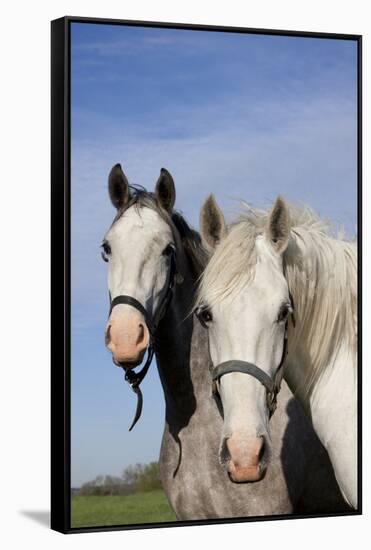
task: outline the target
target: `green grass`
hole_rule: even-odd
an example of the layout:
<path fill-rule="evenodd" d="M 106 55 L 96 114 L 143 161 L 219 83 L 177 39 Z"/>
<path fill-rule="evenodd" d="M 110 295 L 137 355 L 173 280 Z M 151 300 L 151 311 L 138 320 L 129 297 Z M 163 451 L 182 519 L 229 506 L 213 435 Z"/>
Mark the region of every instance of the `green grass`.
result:
<path fill-rule="evenodd" d="M 166 497 L 162 490 L 155 490 L 150 492 L 137 493 L 125 496 L 76 496 L 72 497 L 71 515 L 71 525 L 73 528 L 82 527 L 103 526 L 146 523 L 172 521 L 176 520 L 175 513 L 171 510 Z"/>

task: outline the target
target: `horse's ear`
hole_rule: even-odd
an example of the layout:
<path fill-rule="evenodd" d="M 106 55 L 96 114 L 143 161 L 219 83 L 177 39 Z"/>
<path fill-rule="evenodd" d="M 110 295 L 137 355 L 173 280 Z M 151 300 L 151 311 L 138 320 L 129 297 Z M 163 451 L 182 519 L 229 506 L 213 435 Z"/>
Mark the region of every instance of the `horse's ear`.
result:
<path fill-rule="evenodd" d="M 282 197 L 278 196 L 270 214 L 266 229 L 266 236 L 273 247 L 281 255 L 285 250 L 288 244 L 290 233 L 290 217 L 288 207 Z"/>
<path fill-rule="evenodd" d="M 175 203 L 176 194 L 174 181 L 171 175 L 165 168 L 161 168 L 160 175 L 157 181 L 155 188 L 155 195 L 160 205 L 170 214 L 172 213 L 173 207 Z"/>
<path fill-rule="evenodd" d="M 120 164 L 115 164 L 112 168 L 109 175 L 109 179 L 108 183 L 110 199 L 115 208 L 120 209 L 128 203 L 130 197 L 129 188 L 129 184 L 127 179 L 122 169 Z"/>
<path fill-rule="evenodd" d="M 202 241 L 204 245 L 209 251 L 213 251 L 220 241 L 225 235 L 227 231 L 224 216 L 215 199 L 211 193 L 202 205 L 200 212 L 200 232 Z"/>

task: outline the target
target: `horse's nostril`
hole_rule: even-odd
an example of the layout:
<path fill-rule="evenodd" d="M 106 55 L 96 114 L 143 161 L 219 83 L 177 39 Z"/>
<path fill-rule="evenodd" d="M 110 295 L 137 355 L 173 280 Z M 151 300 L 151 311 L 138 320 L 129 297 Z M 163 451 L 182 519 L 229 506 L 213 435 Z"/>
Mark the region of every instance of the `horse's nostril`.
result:
<path fill-rule="evenodd" d="M 231 456 L 227 446 L 227 438 L 223 438 L 223 439 L 219 452 L 219 460 L 221 465 L 225 465 L 226 464 L 231 460 Z"/>
<path fill-rule="evenodd" d="M 137 345 L 141 344 L 143 342 L 145 334 L 144 326 L 141 322 L 139 325 L 139 329 L 137 339 Z"/>
<path fill-rule="evenodd" d="M 264 456 L 265 450 L 265 437 L 263 436 L 261 436 L 262 441 L 258 456 L 258 462 L 261 462 Z"/>
<path fill-rule="evenodd" d="M 109 325 L 105 333 L 105 345 L 108 346 L 108 344 L 109 344 L 111 340 L 111 336 L 110 332 L 111 328 L 111 325 Z"/>

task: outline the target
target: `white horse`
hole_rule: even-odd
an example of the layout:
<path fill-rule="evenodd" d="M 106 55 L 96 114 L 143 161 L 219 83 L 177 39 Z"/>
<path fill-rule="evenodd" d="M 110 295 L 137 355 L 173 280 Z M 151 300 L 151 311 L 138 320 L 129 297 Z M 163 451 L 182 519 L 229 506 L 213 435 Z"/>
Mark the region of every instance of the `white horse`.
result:
<path fill-rule="evenodd" d="M 209 330 L 210 352 L 214 366 L 226 364 L 250 365 L 249 372 L 238 372 L 232 366 L 228 372 L 215 377 L 224 410 L 225 451 L 228 456 L 230 474 L 244 481 L 262 478 L 269 440 L 267 389 L 273 381 L 279 386 L 283 368 L 276 369 L 284 363 L 284 376 L 290 388 L 301 403 L 323 445 L 327 450 L 343 495 L 353 508 L 357 506 L 357 244 L 331 236 L 328 227 L 308 209 L 295 209 L 278 196 L 270 213 L 246 208 L 239 218 L 227 228 L 222 213 L 211 194 L 205 202 L 200 213 L 201 236 L 205 244 L 213 254 L 203 274 L 196 305 L 201 319 Z M 288 347 L 284 344 L 286 332 Z"/>

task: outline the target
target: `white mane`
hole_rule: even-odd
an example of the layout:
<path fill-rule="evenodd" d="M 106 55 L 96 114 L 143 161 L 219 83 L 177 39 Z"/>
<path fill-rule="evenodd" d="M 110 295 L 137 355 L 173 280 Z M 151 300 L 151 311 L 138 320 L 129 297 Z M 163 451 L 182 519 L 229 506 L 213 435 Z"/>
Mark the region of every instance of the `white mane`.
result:
<path fill-rule="evenodd" d="M 357 259 L 356 242 L 334 237 L 329 224 L 320 219 L 308 208 L 300 209 L 289 204 L 291 224 L 290 241 L 283 258 L 285 275 L 294 303 L 296 327 L 290 327 L 289 340 L 289 353 L 304 346 L 309 354 L 312 367 L 310 378 L 303 382 L 308 393 L 344 343 L 356 350 L 357 298 Z M 244 210 L 234 223 L 229 226 L 227 235 L 217 247 L 201 278 L 196 306 L 206 303 L 210 307 L 221 301 L 232 300 L 237 297 L 253 276 L 257 258 L 255 243 L 257 236 L 263 234 L 270 212 L 253 209 L 244 204 Z"/>

